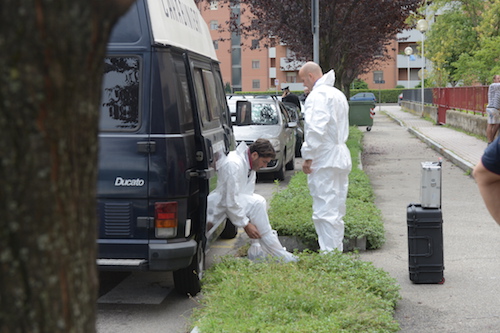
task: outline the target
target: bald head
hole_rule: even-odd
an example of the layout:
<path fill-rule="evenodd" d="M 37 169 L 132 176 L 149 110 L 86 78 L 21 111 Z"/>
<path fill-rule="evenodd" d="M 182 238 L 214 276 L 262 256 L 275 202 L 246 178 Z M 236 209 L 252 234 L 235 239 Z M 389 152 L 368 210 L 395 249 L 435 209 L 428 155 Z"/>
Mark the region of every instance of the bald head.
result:
<path fill-rule="evenodd" d="M 322 70 L 320 66 L 314 62 L 307 62 L 307 63 L 303 65 L 299 71 L 299 76 L 302 80 L 305 86 L 311 90 L 312 90 L 313 87 L 316 81 L 323 76 Z"/>

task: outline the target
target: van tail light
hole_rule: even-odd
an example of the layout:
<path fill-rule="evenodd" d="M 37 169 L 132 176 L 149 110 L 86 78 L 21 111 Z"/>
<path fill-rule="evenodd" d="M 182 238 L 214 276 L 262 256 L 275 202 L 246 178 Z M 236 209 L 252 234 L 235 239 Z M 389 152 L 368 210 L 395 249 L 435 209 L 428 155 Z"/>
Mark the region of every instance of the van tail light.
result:
<path fill-rule="evenodd" d="M 178 221 L 178 206 L 177 202 L 159 202 L 155 204 L 155 233 L 156 237 L 161 238 L 170 238 L 175 237 L 177 233 Z"/>

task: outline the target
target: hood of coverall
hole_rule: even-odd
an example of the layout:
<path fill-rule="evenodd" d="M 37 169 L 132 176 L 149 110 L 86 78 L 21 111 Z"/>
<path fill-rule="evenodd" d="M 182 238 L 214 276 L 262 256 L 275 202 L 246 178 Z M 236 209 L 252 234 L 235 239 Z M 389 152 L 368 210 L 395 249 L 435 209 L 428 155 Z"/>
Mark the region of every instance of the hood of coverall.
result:
<path fill-rule="evenodd" d="M 336 78 L 335 73 L 333 69 L 330 70 L 330 71 L 325 74 L 319 79 L 318 79 L 314 85 L 313 89 L 317 87 L 318 86 L 323 85 L 334 86 L 335 80 Z"/>

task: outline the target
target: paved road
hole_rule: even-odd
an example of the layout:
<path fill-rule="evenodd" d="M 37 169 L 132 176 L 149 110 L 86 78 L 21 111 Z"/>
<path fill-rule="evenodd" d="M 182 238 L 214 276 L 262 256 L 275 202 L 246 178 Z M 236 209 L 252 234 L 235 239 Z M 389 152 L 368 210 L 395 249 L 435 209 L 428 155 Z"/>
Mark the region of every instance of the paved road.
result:
<path fill-rule="evenodd" d="M 441 285 L 430 285 L 414 284 L 409 280 L 408 263 L 406 208 L 409 203 L 420 201 L 421 161 L 437 161 L 441 155 L 417 138 L 395 121 L 378 111 L 371 132 L 366 132 L 364 138 L 363 166 L 370 178 L 376 195 L 376 204 L 382 212 L 386 230 L 387 243 L 380 250 L 363 252 L 360 259 L 369 261 L 389 272 L 400 283 L 402 299 L 397 306 L 395 317 L 400 323 L 403 332 L 498 332 L 500 328 L 500 300 L 497 293 L 500 288 L 500 267 L 497 262 L 500 251 L 500 230 L 485 208 L 474 181 L 466 172 L 445 158 L 443 165 L 442 199 L 444 247 L 445 283 Z M 441 136 L 456 136 L 453 130 L 431 125 L 426 131 L 439 131 Z M 398 106 L 382 106 L 382 111 L 400 115 Z M 461 143 L 455 139 L 456 152 L 460 153 Z M 478 152 L 474 156 L 480 156 L 484 148 Z"/>

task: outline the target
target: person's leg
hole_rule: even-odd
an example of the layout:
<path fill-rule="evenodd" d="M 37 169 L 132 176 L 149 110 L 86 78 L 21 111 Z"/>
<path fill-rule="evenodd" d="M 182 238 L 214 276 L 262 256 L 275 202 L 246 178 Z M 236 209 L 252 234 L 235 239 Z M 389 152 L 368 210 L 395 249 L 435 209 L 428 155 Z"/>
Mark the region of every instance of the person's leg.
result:
<path fill-rule="evenodd" d="M 313 200 L 313 220 L 318 236 L 318 241 L 320 246 L 320 250 L 328 252 L 336 249 L 343 251 L 344 223 L 342 219 L 345 214 L 346 208 L 346 200 L 348 184 L 348 173 L 344 171 L 338 170 L 331 168 L 326 168 L 317 170 L 308 176 L 308 183 Z"/>
<path fill-rule="evenodd" d="M 492 124 L 491 129 L 491 141 L 488 142 L 493 142 L 496 137 L 498 133 L 500 126 L 500 124 L 498 123 L 494 124 Z"/>
<path fill-rule="evenodd" d="M 255 225 L 261 235 L 259 241 L 264 252 L 267 254 L 277 257 L 282 258 L 285 262 L 296 261 L 296 257 L 285 249 L 280 242 L 276 232 L 272 230 L 267 213 L 267 204 L 265 198 L 257 194 L 252 194 L 254 195 L 246 197 L 247 203 L 247 207 L 246 211 L 251 223 Z"/>
<path fill-rule="evenodd" d="M 488 116 L 486 133 L 488 144 L 492 142 L 495 138 L 500 127 L 500 112 L 497 110 L 492 108 L 488 108 L 486 109 Z"/>

